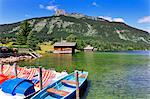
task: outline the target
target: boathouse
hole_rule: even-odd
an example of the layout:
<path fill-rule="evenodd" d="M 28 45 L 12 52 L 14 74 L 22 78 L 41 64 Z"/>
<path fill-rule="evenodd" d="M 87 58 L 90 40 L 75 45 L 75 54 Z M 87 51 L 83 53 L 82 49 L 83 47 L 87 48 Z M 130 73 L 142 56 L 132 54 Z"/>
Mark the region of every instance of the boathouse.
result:
<path fill-rule="evenodd" d="M 54 43 L 54 49 L 53 53 L 59 53 L 66 54 L 70 54 L 75 53 L 76 43 L 77 42 L 58 42 Z"/>
<path fill-rule="evenodd" d="M 94 49 L 95 48 L 89 45 L 84 48 L 84 52 L 93 52 Z"/>

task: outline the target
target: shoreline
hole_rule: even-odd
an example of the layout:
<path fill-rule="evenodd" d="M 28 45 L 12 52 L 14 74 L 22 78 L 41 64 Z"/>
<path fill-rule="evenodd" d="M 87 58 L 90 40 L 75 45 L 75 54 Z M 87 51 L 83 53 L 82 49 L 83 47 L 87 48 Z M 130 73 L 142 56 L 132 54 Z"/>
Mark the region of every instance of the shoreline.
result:
<path fill-rule="evenodd" d="M 0 64 L 5 63 L 12 63 L 16 62 L 21 61 L 32 59 L 33 59 L 33 57 L 29 55 L 21 55 L 17 56 L 11 56 L 4 58 L 5 57 L 0 58 Z"/>

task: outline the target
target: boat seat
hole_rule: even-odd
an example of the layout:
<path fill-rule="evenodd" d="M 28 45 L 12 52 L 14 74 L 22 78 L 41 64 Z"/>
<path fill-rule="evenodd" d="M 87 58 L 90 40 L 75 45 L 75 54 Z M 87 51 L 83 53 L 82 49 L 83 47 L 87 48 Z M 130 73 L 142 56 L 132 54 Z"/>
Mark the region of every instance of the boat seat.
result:
<path fill-rule="evenodd" d="M 47 92 L 55 94 L 62 96 L 65 96 L 69 94 L 69 92 L 61 90 L 58 90 L 54 88 L 50 88 L 46 90 L 48 91 Z"/>
<path fill-rule="evenodd" d="M 75 85 L 77 83 L 75 81 L 65 80 L 60 81 L 63 83 L 71 84 Z"/>
<path fill-rule="evenodd" d="M 81 78 L 86 78 L 88 76 L 86 74 L 82 74 L 78 76 Z"/>
<path fill-rule="evenodd" d="M 79 77 L 82 78 L 86 78 L 88 76 L 85 74 L 79 74 Z M 75 73 L 74 76 L 76 76 Z"/>

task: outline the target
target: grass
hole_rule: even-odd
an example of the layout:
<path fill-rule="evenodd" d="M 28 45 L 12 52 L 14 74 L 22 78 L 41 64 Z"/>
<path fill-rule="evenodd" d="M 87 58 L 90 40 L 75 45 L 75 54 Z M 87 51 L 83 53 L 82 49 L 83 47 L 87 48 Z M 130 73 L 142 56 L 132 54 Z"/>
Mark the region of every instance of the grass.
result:
<path fill-rule="evenodd" d="M 45 42 L 40 44 L 39 43 L 39 48 L 40 46 L 41 50 L 37 50 L 36 52 L 42 54 L 43 54 L 49 51 L 53 51 L 54 50 L 53 45 L 52 46 L 49 42 Z"/>
<path fill-rule="evenodd" d="M 37 50 L 36 52 L 40 54 L 43 54 L 49 51 L 53 51 L 54 50 L 53 45 L 52 46 L 50 42 L 44 42 L 37 45 L 39 46 L 41 50 Z M 10 42 L 6 44 L 4 44 L 0 43 L 0 46 L 5 46 L 11 48 L 13 47 L 18 48 L 23 48 L 21 47 L 25 48 L 29 48 L 28 47 L 27 45 L 13 45 L 14 42 Z"/>
<path fill-rule="evenodd" d="M 10 42 L 6 44 L 4 44 L 0 43 L 0 46 L 12 47 L 14 42 Z"/>

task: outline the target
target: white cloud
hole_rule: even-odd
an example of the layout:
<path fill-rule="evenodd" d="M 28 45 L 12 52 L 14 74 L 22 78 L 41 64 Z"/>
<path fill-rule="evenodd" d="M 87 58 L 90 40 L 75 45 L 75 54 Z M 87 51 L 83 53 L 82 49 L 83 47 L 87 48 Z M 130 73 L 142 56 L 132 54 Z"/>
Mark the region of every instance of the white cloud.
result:
<path fill-rule="evenodd" d="M 42 9 L 44 9 L 44 5 L 41 4 L 38 6 Z"/>
<path fill-rule="evenodd" d="M 45 6 L 41 4 L 40 3 L 39 8 L 43 9 L 52 10 L 50 11 L 55 11 L 59 8 L 55 5 L 51 5 Z"/>
<path fill-rule="evenodd" d="M 146 16 L 144 17 L 139 19 L 138 22 L 139 23 L 150 23 L 150 16 Z"/>
<path fill-rule="evenodd" d="M 113 21 L 116 22 L 125 22 L 123 18 L 113 18 Z"/>
<path fill-rule="evenodd" d="M 29 14 L 25 14 L 25 17 L 30 17 L 30 15 Z"/>
<path fill-rule="evenodd" d="M 118 22 L 125 22 L 123 18 L 113 18 L 109 16 L 99 16 L 99 18 L 103 18 L 103 19 L 113 22 L 111 21 Z"/>
<path fill-rule="evenodd" d="M 96 2 L 92 2 L 92 5 L 96 7 L 98 7 L 98 4 Z"/>
<path fill-rule="evenodd" d="M 58 9 L 57 6 L 53 5 L 54 6 L 46 6 L 46 9 L 49 10 L 56 11 Z"/>

